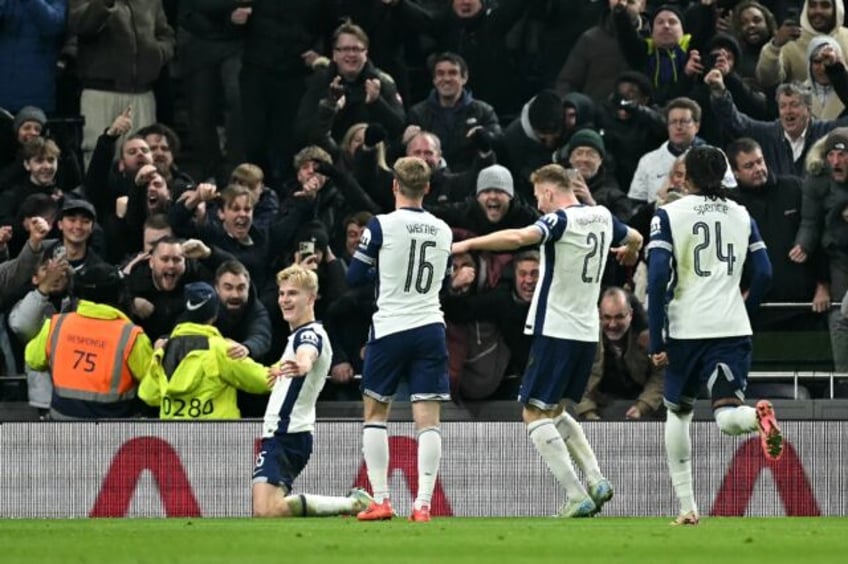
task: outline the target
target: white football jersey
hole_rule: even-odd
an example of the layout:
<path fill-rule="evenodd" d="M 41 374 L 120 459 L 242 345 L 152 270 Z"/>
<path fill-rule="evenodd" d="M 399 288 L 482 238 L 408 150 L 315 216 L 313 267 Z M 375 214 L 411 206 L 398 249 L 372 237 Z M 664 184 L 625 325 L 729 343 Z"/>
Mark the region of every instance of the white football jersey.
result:
<path fill-rule="evenodd" d="M 376 339 L 395 333 L 435 323 L 444 323 L 439 297 L 444 281 L 449 272 L 450 251 L 452 236 L 450 228 L 446 223 L 420 208 L 401 208 L 388 214 L 376 216 L 369 220 L 354 258 L 376 268 L 377 310 L 372 319 L 372 338 Z"/>
<path fill-rule="evenodd" d="M 278 378 L 271 392 L 263 422 L 263 438 L 271 437 L 277 434 L 310 432 L 314 430 L 316 415 L 316 401 L 324 385 L 331 366 L 332 350 L 329 339 L 322 325 L 318 322 L 310 322 L 296 329 L 289 337 L 281 360 L 295 360 L 297 349 L 303 346 L 314 347 L 319 354 L 308 374 L 302 377 L 290 378 Z"/>
<path fill-rule="evenodd" d="M 619 221 L 604 206 L 587 206 L 577 205 L 555 211 L 540 218 L 534 225 L 542 231 L 541 257 L 539 278 L 530 307 L 525 327 L 525 333 L 588 342 L 597 342 L 599 335 L 598 299 L 600 294 L 601 280 L 611 246 L 619 246 L 627 236 L 627 227 Z"/>
<path fill-rule="evenodd" d="M 647 250 L 664 249 L 672 253 L 672 276 L 668 291 L 667 317 L 669 338 L 681 339 L 717 338 L 752 335 L 751 328 L 740 287 L 740 283 L 747 254 L 765 248 L 754 222 L 744 207 L 730 200 L 717 200 L 698 195 L 689 195 L 657 209 L 651 224 L 651 239 Z"/>

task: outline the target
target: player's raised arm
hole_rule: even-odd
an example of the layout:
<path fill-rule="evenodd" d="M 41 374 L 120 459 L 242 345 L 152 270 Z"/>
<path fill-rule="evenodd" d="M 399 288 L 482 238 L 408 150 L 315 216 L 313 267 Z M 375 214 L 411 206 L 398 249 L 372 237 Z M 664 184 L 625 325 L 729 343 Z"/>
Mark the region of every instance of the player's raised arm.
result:
<path fill-rule="evenodd" d="M 640 233 L 636 230 L 628 226 L 613 216 L 613 246 L 610 250 L 616 257 L 619 263 L 629 266 L 634 265 L 638 259 L 638 254 L 642 247 L 643 239 Z"/>
<path fill-rule="evenodd" d="M 544 233 L 534 224 L 523 228 L 502 230 L 487 235 L 464 240 L 453 244 L 451 248 L 451 254 L 459 254 L 472 251 L 504 251 L 513 250 L 527 246 L 538 245 L 542 240 Z"/>

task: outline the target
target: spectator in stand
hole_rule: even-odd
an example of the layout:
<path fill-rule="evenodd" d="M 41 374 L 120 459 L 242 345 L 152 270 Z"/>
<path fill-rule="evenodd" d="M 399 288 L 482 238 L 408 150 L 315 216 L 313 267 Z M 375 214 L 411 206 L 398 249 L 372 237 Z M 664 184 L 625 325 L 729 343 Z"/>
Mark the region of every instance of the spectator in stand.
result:
<path fill-rule="evenodd" d="M 735 199 L 744 206 L 756 221 L 762 238 L 765 243 L 773 271 L 772 282 L 764 298 L 765 302 L 792 302 L 801 303 L 812 302 L 812 311 L 760 308 L 752 320 L 753 326 L 760 330 L 805 329 L 822 329 L 824 321 L 820 313 L 826 313 L 830 308 L 830 296 L 826 262 L 821 252 L 814 253 L 809 261 L 798 263 L 789 258 L 801 224 L 802 193 L 800 179 L 793 176 L 776 176 L 769 171 L 760 146 L 751 138 L 741 138 L 727 146 L 726 153 L 740 190 L 733 193 Z"/>
<path fill-rule="evenodd" d="M 279 197 L 275 191 L 264 184 L 264 174 L 261 168 L 253 164 L 244 163 L 237 166 L 231 173 L 229 184 L 246 187 L 254 196 L 256 203 L 253 213 L 253 223 L 260 229 L 268 229 L 278 215 L 280 206 Z"/>
<path fill-rule="evenodd" d="M 505 128 L 502 144 L 502 149 L 498 149 L 499 158 L 518 180 L 518 196 L 524 201 L 530 204 L 534 201 L 529 178 L 532 171 L 551 162 L 554 151 L 561 146 L 565 119 L 563 102 L 554 90 L 547 89 L 541 91 L 523 106 L 520 115 Z"/>
<path fill-rule="evenodd" d="M 270 350 L 271 329 L 268 311 L 258 298 L 255 286 L 251 284 L 250 274 L 243 264 L 235 260 L 227 260 L 220 265 L 215 274 L 215 290 L 221 307 L 213 324 L 228 341 L 227 355 L 231 358 L 237 359 L 249 357 L 256 360 L 262 357 Z"/>
<path fill-rule="evenodd" d="M 344 230 L 344 239 L 338 242 L 334 245 L 336 255 L 343 261 L 346 266 L 349 266 L 360 240 L 364 229 L 368 221 L 374 215 L 367 211 L 361 211 L 347 216 L 342 223 Z"/>
<path fill-rule="evenodd" d="M 807 51 L 807 59 L 809 63 L 809 77 L 805 84 L 810 90 L 812 94 L 812 100 L 811 113 L 813 117 L 823 120 L 831 120 L 839 118 L 843 113 L 846 106 L 843 100 L 848 94 L 848 74 L 845 69 L 844 56 L 838 43 L 830 37 L 824 36 L 817 36 L 810 41 Z"/>
<path fill-rule="evenodd" d="M 176 133 L 169 127 L 160 123 L 156 123 L 137 130 L 135 134 L 144 138 L 150 149 L 153 163 L 167 182 L 173 194 L 177 197 L 190 187 L 194 187 L 194 180 L 187 174 L 179 169 L 175 162 L 175 157 L 180 151 L 180 140 Z"/>
<path fill-rule="evenodd" d="M 196 282 L 186 285 L 184 312 L 163 346 L 155 351 L 148 370 L 139 388 L 139 397 L 148 404 L 159 408 L 159 418 L 168 420 L 237 419 L 241 417 L 237 404 L 237 389 L 255 393 L 267 393 L 269 389 L 267 381 L 268 369 L 244 355 L 234 355 L 231 341 L 224 338 L 214 324 L 220 310 L 220 301 L 213 288 L 206 282 Z"/>
<path fill-rule="evenodd" d="M 26 284 L 36 270 L 42 256 L 44 248 L 43 242 L 50 229 L 49 223 L 41 216 L 34 214 L 28 215 L 23 218 L 23 226 L 29 236 L 20 253 L 15 256 L 0 263 L 0 296 L 8 296 Z M 0 226 L 0 254 L 8 253 L 6 240 L 8 230 Z M 4 305 L 0 299 L 0 304 Z"/>
<path fill-rule="evenodd" d="M 305 81 L 312 71 L 322 40 L 330 31 L 333 0 L 290 0 L 282 3 L 277 0 L 255 0 L 239 5 L 242 9 L 238 18 L 246 21 L 246 34 L 240 84 L 246 157 L 248 161 L 262 168 L 272 186 L 278 186 L 289 173 L 291 160 L 299 146 L 291 133 L 298 107 L 305 91 Z"/>
<path fill-rule="evenodd" d="M 45 241 L 45 251 L 66 258 L 72 269 L 77 272 L 92 265 L 105 262 L 92 247 L 92 239 L 96 224 L 96 214 L 93 205 L 85 200 L 65 197 L 57 221 L 56 226 L 61 235 L 59 241 Z"/>
<path fill-rule="evenodd" d="M 174 31 L 167 23 L 162 3 L 143 0 L 69 0 L 68 32 L 77 36 L 77 69 L 82 85 L 81 112 L 85 117 L 82 147 L 87 165 L 99 136 L 110 126 L 115 115 L 131 106 L 136 127 L 143 127 L 156 122 L 156 105 L 152 88 L 162 69 L 173 57 L 175 45 Z"/>
<path fill-rule="evenodd" d="M 472 96 L 471 91 L 465 87 L 469 79 L 469 72 L 465 59 L 454 53 L 446 52 L 436 55 L 432 60 L 432 82 L 434 87 L 427 99 L 416 104 L 410 108 L 408 118 L 409 124 L 403 136 L 407 139 L 412 133 L 423 130 L 430 131 L 439 137 L 442 144 L 442 153 L 454 172 L 461 172 L 471 167 L 476 157 L 477 147 L 472 138 L 477 135 L 489 137 L 488 143 L 497 142 L 502 134 L 497 114 L 491 105 Z"/>
<path fill-rule="evenodd" d="M 337 28 L 333 35 L 333 59 L 328 68 L 319 70 L 308 80 L 307 89 L 300 103 L 294 127 L 294 135 L 305 144 L 322 141 L 325 129 L 321 124 L 328 119 L 332 122 L 331 130 L 333 139 L 340 140 L 349 127 L 357 122 L 380 123 L 387 131 L 391 140 L 400 137 L 405 120 L 405 112 L 393 78 L 368 60 L 369 39 L 362 28 L 348 21 Z"/>
<path fill-rule="evenodd" d="M 0 106 L 10 112 L 15 113 L 25 106 L 34 105 L 51 114 L 55 111 L 56 68 L 64 35 L 67 7 L 67 0 L 6 0 L 0 4 Z"/>
<path fill-rule="evenodd" d="M 736 62 L 737 73 L 750 88 L 760 89 L 756 76 L 756 69 L 762 49 L 773 37 L 777 29 L 777 24 L 773 13 L 766 7 L 756 0 L 743 0 L 734 7 L 732 19 L 733 31 L 740 44 L 740 57 Z"/>
<path fill-rule="evenodd" d="M 178 3 L 179 38 L 178 51 L 182 80 L 185 90 L 190 127 L 189 132 L 199 166 L 200 178 L 216 178 L 224 180 L 234 166 L 245 159 L 239 81 L 241 69 L 244 37 L 253 9 L 249 2 L 209 2 L 202 0 L 183 0 Z M 217 127 L 219 117 L 223 117 L 226 147 L 222 156 Z"/>
<path fill-rule="evenodd" d="M 848 29 L 843 27 L 845 13 L 843 0 L 805 0 L 799 21 L 785 20 L 776 31 L 772 40 L 766 43 L 761 52 L 756 71 L 757 80 L 764 89 L 783 83 L 803 82 L 809 78 L 809 68 L 807 50 L 810 41 L 816 36 L 831 36 L 840 46 L 843 53 L 848 52 Z"/>
<path fill-rule="evenodd" d="M 123 292 L 123 282 L 117 269 L 111 265 L 99 264 L 85 268 L 73 277 L 73 294 L 80 300 L 75 312 L 53 316 L 45 321 L 40 331 L 27 345 L 25 355 L 27 365 L 36 370 L 49 370 L 52 378 L 53 392 L 49 417 L 56 420 L 70 420 L 133 417 L 138 411 L 135 401 L 137 384 L 143 377 L 152 357 L 152 344 L 140 327 L 134 325 L 120 309 Z"/>
<path fill-rule="evenodd" d="M 40 137 L 35 137 L 24 144 L 22 155 L 24 168 L 27 173 L 27 178 L 21 183 L 5 191 L 0 193 L 0 223 L 11 223 L 15 217 L 23 201 L 31 194 L 45 194 L 59 202 L 63 196 L 63 192 L 56 184 L 56 180 L 60 150 L 54 141 Z"/>
<path fill-rule="evenodd" d="M 605 101 L 615 89 L 615 78 L 630 67 L 618 41 L 611 9 L 621 3 L 634 24 L 639 36 L 644 38 L 650 29 L 647 20 L 641 15 L 645 8 L 645 0 L 607 0 L 599 23 L 582 34 L 568 56 L 556 79 L 556 90 L 562 96 L 570 92 L 582 92 L 598 103 Z"/>
<path fill-rule="evenodd" d="M 628 400 L 633 402 L 624 414 L 626 419 L 656 418 L 662 406 L 663 382 L 665 369 L 653 366 L 648 354 L 648 332 L 644 320 L 646 316 L 639 303 L 620 287 L 609 287 L 602 294 L 599 309 L 601 325 L 601 337 L 595 362 L 582 399 L 575 409 L 577 414 L 587 420 L 597 420 L 605 418 L 605 409 L 615 400 Z M 638 325 L 634 323 L 636 316 L 643 320 Z M 634 315 L 634 306 L 639 308 L 638 316 Z"/>
<path fill-rule="evenodd" d="M 650 80 L 644 74 L 634 71 L 625 71 L 616 78 L 614 90 L 608 101 L 598 106 L 599 130 L 604 130 L 604 141 L 608 154 L 615 156 L 615 174 L 620 187 L 630 185 L 645 147 L 659 146 L 667 137 L 667 128 L 664 118 L 652 105 Z"/>
<path fill-rule="evenodd" d="M 829 266 L 830 288 L 830 300 L 841 303 L 848 289 L 848 222 L 846 210 L 848 203 L 848 128 L 840 127 L 812 147 L 807 160 L 808 177 L 804 181 L 801 212 L 802 218 L 796 245 L 790 252 L 790 258 L 799 264 L 813 259 L 818 248 L 826 253 Z M 836 372 L 848 372 L 848 319 L 835 307 L 829 314 L 829 328 Z"/>

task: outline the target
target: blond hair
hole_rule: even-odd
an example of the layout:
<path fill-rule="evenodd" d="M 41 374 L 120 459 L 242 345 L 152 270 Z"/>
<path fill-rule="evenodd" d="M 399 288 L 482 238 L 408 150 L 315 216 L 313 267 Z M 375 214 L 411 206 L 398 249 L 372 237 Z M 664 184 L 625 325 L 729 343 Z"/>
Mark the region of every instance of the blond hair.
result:
<path fill-rule="evenodd" d="M 530 175 L 530 180 L 533 185 L 546 183 L 551 184 L 563 190 L 567 190 L 571 189 L 571 182 L 573 173 L 558 164 L 549 164 L 537 169 Z"/>
<path fill-rule="evenodd" d="M 248 201 L 251 207 L 255 206 L 256 202 L 256 198 L 248 187 L 236 184 L 230 184 L 221 192 L 220 197 L 224 207 L 229 207 L 234 203 L 237 198 L 244 196 L 248 198 Z"/>
<path fill-rule="evenodd" d="M 328 152 L 316 145 L 309 145 L 300 150 L 293 158 L 293 162 L 295 170 L 299 169 L 306 161 L 321 161 L 331 165 L 333 164 L 332 158 Z"/>
<path fill-rule="evenodd" d="M 410 198 L 422 198 L 429 184 L 431 174 L 431 170 L 429 166 L 423 159 L 416 157 L 402 157 L 396 161 L 394 167 L 395 177 L 398 183 L 400 193 L 404 196 Z"/>
<path fill-rule="evenodd" d="M 277 285 L 280 286 L 287 282 L 317 295 L 318 289 L 318 278 L 315 272 L 305 268 L 297 264 L 293 264 L 277 273 L 276 278 Z"/>
<path fill-rule="evenodd" d="M 242 185 L 252 188 L 264 182 L 264 171 L 258 166 L 251 163 L 244 163 L 237 166 L 232 172 L 230 178 L 230 183 Z"/>

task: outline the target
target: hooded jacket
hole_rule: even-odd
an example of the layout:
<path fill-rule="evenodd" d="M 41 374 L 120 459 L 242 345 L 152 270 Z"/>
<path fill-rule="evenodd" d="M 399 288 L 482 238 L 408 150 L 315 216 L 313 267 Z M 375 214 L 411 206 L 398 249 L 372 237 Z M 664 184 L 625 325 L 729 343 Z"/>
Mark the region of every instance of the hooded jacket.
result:
<path fill-rule="evenodd" d="M 139 397 L 151 406 L 160 406 L 160 419 L 239 419 L 240 413 L 237 404 L 237 388 L 252 393 L 264 393 L 269 391 L 266 367 L 248 358 L 235 360 L 226 355 L 229 345 L 214 326 L 185 322 L 175 327 L 166 346 L 155 351 L 147 373 L 139 389 Z"/>
<path fill-rule="evenodd" d="M 804 3 L 800 18 L 801 30 L 801 36 L 796 40 L 788 42 L 781 47 L 776 47 L 773 41 L 769 41 L 763 46 L 756 69 L 756 79 L 764 89 L 785 82 L 803 82 L 809 78 L 809 65 L 807 56 L 807 49 L 810 42 L 814 37 L 822 34 L 814 30 L 809 22 L 807 1 Z M 843 53 L 848 53 L 848 29 L 842 26 L 845 14 L 844 5 L 844 0 L 832 0 L 835 8 L 835 24 L 828 34 L 840 45 Z"/>
<path fill-rule="evenodd" d="M 818 35 L 811 40 L 806 51 L 806 60 L 808 64 L 809 77 L 805 83 L 810 89 L 812 94 L 812 101 L 811 114 L 819 119 L 830 120 L 838 118 L 846 108 L 832 83 L 827 85 L 821 84 L 813 78 L 811 58 L 828 45 L 832 46 L 838 54 L 840 59 L 845 59 L 839 43 L 829 36 Z"/>

